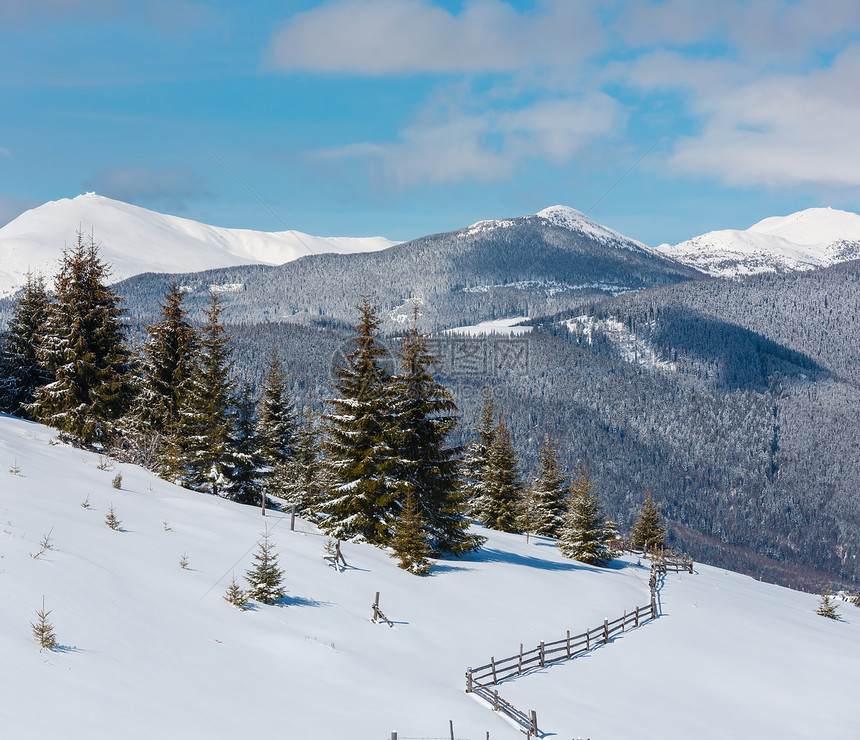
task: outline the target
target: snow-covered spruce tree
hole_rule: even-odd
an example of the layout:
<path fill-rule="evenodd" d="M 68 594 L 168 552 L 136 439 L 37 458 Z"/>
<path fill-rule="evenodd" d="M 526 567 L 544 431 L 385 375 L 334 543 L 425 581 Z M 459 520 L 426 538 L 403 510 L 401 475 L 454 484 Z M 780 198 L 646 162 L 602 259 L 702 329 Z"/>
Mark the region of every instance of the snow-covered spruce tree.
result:
<path fill-rule="evenodd" d="M 276 487 L 289 504 L 295 504 L 297 511 L 307 518 L 319 520 L 318 510 L 322 500 L 323 484 L 318 435 L 315 423 L 315 416 L 309 399 L 308 406 L 301 414 L 301 422 L 295 432 L 295 448 L 291 458 L 278 466 L 275 471 Z"/>
<path fill-rule="evenodd" d="M 230 377 L 231 368 L 229 338 L 219 320 L 222 309 L 217 293 L 212 292 L 206 313 L 207 321 L 200 331 L 198 355 L 180 411 L 182 435 L 180 442 L 181 466 L 183 470 L 183 481 L 188 487 L 218 495 L 222 493 L 221 489 L 229 480 L 229 461 L 230 441 L 233 436 L 232 419 L 230 412 L 234 384 Z"/>
<path fill-rule="evenodd" d="M 509 430 L 500 415 L 495 432 L 495 437 L 487 452 L 487 468 L 484 475 L 484 492 L 473 508 L 479 521 L 490 528 L 507 532 L 519 532 L 517 523 L 524 491 L 516 453 Z"/>
<path fill-rule="evenodd" d="M 284 479 L 275 471 L 283 470 L 294 454 L 295 441 L 295 410 L 287 388 L 286 379 L 277 354 L 277 347 L 273 346 L 271 358 L 263 380 L 262 391 L 259 405 L 257 435 L 262 466 L 263 486 L 267 494 L 282 496 Z"/>
<path fill-rule="evenodd" d="M 829 587 L 827 587 L 822 595 L 816 614 L 834 620 L 840 620 L 836 604 L 830 595 Z"/>
<path fill-rule="evenodd" d="M 242 611 L 246 610 L 247 600 L 247 595 L 236 580 L 235 574 L 233 574 L 230 586 L 228 588 L 223 598 L 229 603 Z"/>
<path fill-rule="evenodd" d="M 267 528 L 263 534 L 254 556 L 255 566 L 245 573 L 249 584 L 248 597 L 265 604 L 271 604 L 286 594 L 282 586 L 283 572 L 278 565 L 278 556 L 269 540 L 270 535 Z"/>
<path fill-rule="evenodd" d="M 569 496 L 568 477 L 560 468 L 556 448 L 551 436 L 547 435 L 539 452 L 539 469 L 538 476 L 531 487 L 532 504 L 534 509 L 532 531 L 536 534 L 553 537 L 557 537 L 567 509 L 567 500 Z"/>
<path fill-rule="evenodd" d="M 645 500 L 638 513 L 638 517 L 631 530 L 630 535 L 631 546 L 635 549 L 646 549 L 650 552 L 655 552 L 664 548 L 668 532 L 667 528 L 663 521 L 659 506 L 655 503 L 649 489 Z"/>
<path fill-rule="evenodd" d="M 116 429 L 115 423 L 125 411 L 130 396 L 127 378 L 128 354 L 123 342 L 124 330 L 121 320 L 120 298 L 105 284 L 110 269 L 99 258 L 98 247 L 91 238 L 85 243 L 83 232 L 78 232 L 76 246 L 64 252 L 62 265 L 55 279 L 54 301 L 50 304 L 44 332 L 37 352 L 40 363 L 53 381 L 35 390 L 33 402 L 25 408 L 33 417 L 87 444 L 109 442 Z"/>
<path fill-rule="evenodd" d="M 535 534 L 536 527 L 538 523 L 538 509 L 537 500 L 534 492 L 533 487 L 526 487 L 520 500 L 520 504 L 517 519 L 517 527 L 520 532 L 526 535 L 526 542 L 528 542 L 530 535 Z"/>
<path fill-rule="evenodd" d="M 180 411 L 189 387 L 197 344 L 197 333 L 187 320 L 182 305 L 185 294 L 174 280 L 165 292 L 159 321 L 146 329 L 148 338 L 139 354 L 135 400 L 131 411 L 124 423 L 128 436 L 145 438 L 156 437 L 157 454 L 162 467 L 167 467 L 168 477 L 176 477 L 175 462 L 178 452 L 174 447 L 182 438 Z"/>
<path fill-rule="evenodd" d="M 232 432 L 225 461 L 227 469 L 226 476 L 228 480 L 223 495 L 239 503 L 260 506 L 263 491 L 260 481 L 263 464 L 257 432 L 258 428 L 254 402 L 250 395 L 251 389 L 246 382 L 235 400 L 231 415 L 232 421 L 231 426 Z"/>
<path fill-rule="evenodd" d="M 343 540 L 361 539 L 379 546 L 387 545 L 391 539 L 391 529 L 400 509 L 399 488 L 390 475 L 393 461 L 393 452 L 391 447 L 390 376 L 382 363 L 388 358 L 388 351 L 379 340 L 379 320 L 376 309 L 366 292 L 359 308 L 360 320 L 356 328 L 355 347 L 334 370 L 335 376 L 333 387 L 338 396 L 327 401 L 330 411 L 324 415 L 324 459 L 325 501 L 320 508 L 325 517 L 320 526 L 328 536 Z"/>
<path fill-rule="evenodd" d="M 489 387 L 485 387 L 484 402 L 481 413 L 474 428 L 475 438 L 467 447 L 461 463 L 461 485 L 470 508 L 470 514 L 473 518 L 477 518 L 477 513 L 481 507 L 481 502 L 487 494 L 488 451 L 495 439 L 497 429 L 496 408 L 489 391 Z"/>
<path fill-rule="evenodd" d="M 565 556 L 592 565 L 607 566 L 613 559 L 609 544 L 617 534 L 616 525 L 605 517 L 587 470 L 582 463 L 577 468 L 575 479 L 570 488 L 570 496 L 567 502 L 567 510 L 559 531 L 557 545 Z"/>
<path fill-rule="evenodd" d="M 48 317 L 49 296 L 43 278 L 28 273 L 25 286 L 14 298 L 13 312 L 6 331 L 0 340 L 0 411 L 21 416 L 29 416 L 23 406 L 31 403 L 36 389 L 49 383 L 52 379 L 38 359 L 37 352 L 41 335 Z"/>
<path fill-rule="evenodd" d="M 458 469 L 459 448 L 447 445 L 447 438 L 457 425 L 457 409 L 447 389 L 434 378 L 430 370 L 440 362 L 430 354 L 425 337 L 417 330 L 417 309 L 413 327 L 401 340 L 398 355 L 401 365 L 400 372 L 392 381 L 393 442 L 395 462 L 391 472 L 401 490 L 401 502 L 406 502 L 403 493 L 407 488 L 411 491 L 415 507 L 424 523 L 432 552 L 437 555 L 449 554 L 460 555 L 479 548 L 484 538 L 468 534 L 467 500 L 459 484 Z"/>
<path fill-rule="evenodd" d="M 392 541 L 393 557 L 399 558 L 398 566 L 416 575 L 423 575 L 429 572 L 431 563 L 429 559 L 432 555 L 427 526 L 417 504 L 416 499 L 410 486 L 407 492 L 406 502 L 395 523 Z"/>

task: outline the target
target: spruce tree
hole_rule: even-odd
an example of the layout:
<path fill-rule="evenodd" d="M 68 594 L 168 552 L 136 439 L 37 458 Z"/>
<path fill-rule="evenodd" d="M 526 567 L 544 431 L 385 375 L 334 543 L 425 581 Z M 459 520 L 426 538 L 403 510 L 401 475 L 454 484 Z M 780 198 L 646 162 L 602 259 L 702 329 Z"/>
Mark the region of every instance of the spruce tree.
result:
<path fill-rule="evenodd" d="M 253 505 L 260 505 L 263 491 L 260 481 L 260 472 L 263 467 L 263 460 L 260 451 L 260 444 L 257 436 L 258 428 L 254 402 L 250 395 L 250 386 L 246 383 L 239 394 L 234 400 L 234 406 L 231 415 L 231 435 L 228 441 L 228 448 L 225 460 L 225 476 L 227 480 L 223 495 L 239 503 Z"/>
<path fill-rule="evenodd" d="M 819 615 L 831 619 L 836 620 L 840 619 L 837 609 L 837 607 L 830 595 L 829 585 L 822 594 L 818 609 L 815 611 Z"/>
<path fill-rule="evenodd" d="M 516 453 L 509 430 L 500 415 L 495 431 L 495 437 L 487 452 L 487 468 L 484 473 L 484 485 L 483 496 L 472 506 L 479 521 L 490 528 L 507 532 L 517 532 L 521 501 L 524 491 Z"/>
<path fill-rule="evenodd" d="M 229 603 L 242 611 L 246 610 L 247 606 L 247 595 L 236 580 L 235 574 L 233 574 L 230 586 L 228 588 L 223 598 Z"/>
<path fill-rule="evenodd" d="M 609 544 L 617 533 L 615 525 L 604 516 L 592 482 L 585 466 L 581 464 L 576 471 L 576 478 L 571 486 L 566 513 L 559 532 L 557 545 L 565 556 L 592 565 L 607 566 L 613 558 Z"/>
<path fill-rule="evenodd" d="M 124 328 L 121 322 L 120 300 L 105 283 L 110 271 L 98 254 L 98 247 L 92 238 L 86 243 L 82 232 L 78 232 L 76 246 L 64 252 L 62 266 L 55 280 L 55 297 L 49 308 L 43 336 L 39 346 L 38 357 L 43 369 L 52 377 L 52 382 L 35 390 L 34 401 L 25 408 L 35 418 L 54 427 L 86 444 L 109 442 L 116 430 L 116 422 L 124 412 L 128 401 L 128 353 L 123 343 Z"/>
<path fill-rule="evenodd" d="M 295 432 L 295 449 L 291 459 L 279 465 L 275 472 L 275 481 L 273 487 L 284 497 L 288 504 L 295 505 L 297 510 L 305 517 L 314 520 L 318 520 L 323 487 L 322 478 L 323 471 L 320 456 L 320 448 L 314 415 L 309 398 L 307 408 L 301 413 L 302 421 Z"/>
<path fill-rule="evenodd" d="M 376 308 L 365 293 L 359 310 L 360 320 L 356 327 L 355 348 L 346 356 L 345 361 L 334 368 L 335 378 L 333 387 L 339 396 L 326 402 L 332 411 L 324 415 L 325 429 L 324 453 L 325 461 L 326 500 L 321 507 L 324 518 L 320 527 L 330 536 L 341 540 L 360 539 L 383 547 L 391 541 L 391 529 L 400 509 L 399 488 L 391 476 L 393 453 L 391 445 L 390 377 L 383 363 L 389 356 L 379 337 L 379 320 Z"/>
<path fill-rule="evenodd" d="M 175 476 L 175 461 L 178 451 L 175 447 L 182 440 L 181 412 L 189 387 L 197 344 L 197 333 L 187 320 L 182 305 L 185 294 L 174 280 L 165 292 L 159 321 L 146 329 L 148 335 L 139 357 L 138 367 L 137 392 L 132 411 L 126 424 L 129 433 L 146 437 L 156 437 L 159 461 L 167 470 L 169 478 Z"/>
<path fill-rule="evenodd" d="M 282 586 L 283 572 L 278 565 L 278 557 L 273 545 L 269 541 L 269 533 L 267 528 L 262 536 L 254 556 L 255 566 L 245 573 L 250 586 L 248 597 L 265 604 L 271 604 L 286 594 Z"/>
<path fill-rule="evenodd" d="M 422 516 L 412 491 L 409 486 L 405 505 L 395 523 L 392 541 L 393 557 L 399 558 L 398 566 L 416 575 L 423 575 L 429 572 L 431 565 L 430 559 L 431 549 L 426 522 Z"/>
<path fill-rule="evenodd" d="M 568 478 L 560 468 L 555 444 L 548 434 L 539 452 L 539 469 L 538 476 L 531 488 L 534 512 L 533 533 L 551 537 L 557 537 L 567 509 L 567 500 L 569 496 Z"/>
<path fill-rule="evenodd" d="M 457 425 L 457 409 L 449 393 L 429 371 L 440 362 L 429 352 L 425 337 L 417 330 L 417 308 L 413 328 L 402 338 L 398 353 L 402 369 L 392 382 L 392 395 L 394 463 L 392 474 L 403 492 L 408 487 L 423 520 L 433 553 L 459 555 L 479 548 L 482 538 L 468 534 L 467 504 L 465 495 L 459 485 L 458 468 L 459 448 L 447 444 L 448 437 Z"/>
<path fill-rule="evenodd" d="M 35 277 L 28 273 L 25 287 L 15 296 L 12 315 L 5 333 L 0 341 L 0 411 L 26 417 L 30 416 L 23 407 L 32 402 L 36 389 L 48 384 L 52 379 L 40 362 L 37 355 L 40 338 L 46 324 L 50 299 L 42 277 Z"/>
<path fill-rule="evenodd" d="M 230 411 L 234 383 L 230 377 L 231 368 L 229 338 L 219 320 L 222 309 L 217 293 L 212 292 L 206 314 L 207 321 L 200 333 L 198 360 L 192 371 L 188 388 L 180 411 L 182 436 L 180 453 L 184 482 L 191 488 L 219 495 L 229 481 L 230 469 L 229 453 L 233 429 Z"/>
<path fill-rule="evenodd" d="M 42 609 L 36 612 L 38 619 L 30 625 L 32 629 L 34 638 L 41 648 L 50 650 L 56 648 L 58 643 L 55 635 L 53 625 L 48 618 L 52 610 L 45 610 L 45 599 L 43 595 Z"/>
<path fill-rule="evenodd" d="M 467 447 L 461 466 L 461 485 L 470 507 L 470 514 L 477 519 L 477 509 L 481 507 L 479 502 L 487 495 L 487 472 L 489 468 L 488 452 L 495 439 L 497 429 L 496 408 L 487 386 L 484 392 L 484 402 L 480 416 L 474 429 L 475 439 Z"/>
<path fill-rule="evenodd" d="M 259 403 L 257 437 L 259 441 L 259 451 L 263 468 L 264 488 L 268 494 L 283 495 L 283 478 L 276 471 L 284 471 L 295 451 L 296 440 L 294 407 L 287 388 L 286 378 L 277 354 L 277 348 L 273 346 L 272 355 L 263 380 L 261 399 Z"/>
<path fill-rule="evenodd" d="M 646 549 L 652 553 L 663 549 L 668 535 L 667 527 L 663 522 L 659 507 L 654 501 L 651 493 L 649 490 L 645 500 L 639 511 L 637 519 L 630 533 L 631 546 L 635 549 Z"/>

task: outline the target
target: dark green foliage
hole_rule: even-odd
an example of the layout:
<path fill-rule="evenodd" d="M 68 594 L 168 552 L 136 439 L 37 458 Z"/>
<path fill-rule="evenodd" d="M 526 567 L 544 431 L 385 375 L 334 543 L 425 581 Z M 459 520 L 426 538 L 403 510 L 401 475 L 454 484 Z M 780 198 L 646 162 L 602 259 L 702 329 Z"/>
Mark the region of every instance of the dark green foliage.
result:
<path fill-rule="evenodd" d="M 36 389 L 49 383 L 52 378 L 38 360 L 37 353 L 41 334 L 44 330 L 48 315 L 49 297 L 42 277 L 28 274 L 25 286 L 15 298 L 12 315 L 5 334 L 0 339 L 0 411 L 27 417 L 27 413 L 23 406 L 32 402 Z"/>
<path fill-rule="evenodd" d="M 230 586 L 228 588 L 223 598 L 232 605 L 243 611 L 246 610 L 248 596 L 236 580 L 235 574 L 233 574 Z"/>
<path fill-rule="evenodd" d="M 106 284 L 109 271 L 98 255 L 98 248 L 94 241 L 84 242 L 83 233 L 78 231 L 76 246 L 64 252 L 61 269 L 55 280 L 55 297 L 49 308 L 44 334 L 38 350 L 39 362 L 53 381 L 37 389 L 27 411 L 40 421 L 55 427 L 86 444 L 109 442 L 115 431 L 115 424 L 125 410 L 129 395 L 127 378 L 128 356 L 123 342 L 124 330 L 121 320 L 120 300 Z"/>
<path fill-rule="evenodd" d="M 391 477 L 393 458 L 391 443 L 392 422 L 389 410 L 390 399 L 390 376 L 383 364 L 389 353 L 379 340 L 379 320 L 376 307 L 371 304 L 369 296 L 365 293 L 360 309 L 360 321 L 356 328 L 355 347 L 335 369 L 334 389 L 339 396 L 327 402 L 330 412 L 325 415 L 325 459 L 326 501 L 321 508 L 326 517 L 320 526 L 330 536 L 343 540 L 359 538 L 377 545 L 386 545 L 391 539 L 391 528 L 400 509 L 398 484 Z"/>
<path fill-rule="evenodd" d="M 126 425 L 132 434 L 158 437 L 158 455 L 170 478 L 176 475 L 173 445 L 181 438 L 180 415 L 189 387 L 197 344 L 197 334 L 186 319 L 182 304 L 185 295 L 176 281 L 172 281 L 164 295 L 159 321 L 146 329 L 148 335 L 139 357 L 136 386 L 137 392 L 133 408 Z"/>
<path fill-rule="evenodd" d="M 45 600 L 43 595 L 43 601 L 41 610 L 37 611 L 38 621 L 31 623 L 33 635 L 40 648 L 48 649 L 52 649 L 58 646 L 53 625 L 48 618 L 52 610 L 45 610 Z"/>
<path fill-rule="evenodd" d="M 109 511 L 105 518 L 105 522 L 108 526 L 110 528 L 115 531 L 121 531 L 122 523 L 116 516 L 114 506 L 111 504 L 109 508 Z"/>
<path fill-rule="evenodd" d="M 290 460 L 280 465 L 275 471 L 275 487 L 286 500 L 288 504 L 295 504 L 297 511 L 307 518 L 318 519 L 319 508 L 322 502 L 323 483 L 322 478 L 323 471 L 320 456 L 320 447 L 315 422 L 315 416 L 309 402 L 308 406 L 302 414 L 302 422 L 295 432 L 295 450 Z"/>
<path fill-rule="evenodd" d="M 479 504 L 487 495 L 489 460 L 488 453 L 496 438 L 497 428 L 497 414 L 495 404 L 490 394 L 489 387 L 484 388 L 484 402 L 474 430 L 475 437 L 467 448 L 461 464 L 461 486 L 468 501 L 471 515 L 476 518 Z"/>
<path fill-rule="evenodd" d="M 649 491 L 643 504 L 640 508 L 637 519 L 632 528 L 629 536 L 631 544 L 634 549 L 646 549 L 652 553 L 663 549 L 668 533 L 667 527 L 663 522 L 659 506 L 654 502 L 651 492 Z"/>
<path fill-rule="evenodd" d="M 392 541 L 393 557 L 399 558 L 398 566 L 416 575 L 423 575 L 429 572 L 431 565 L 430 558 L 432 554 L 426 524 L 410 488 L 407 492 L 406 503 L 395 523 Z"/>
<path fill-rule="evenodd" d="M 246 383 L 235 400 L 231 416 L 232 422 L 230 426 L 232 431 L 226 456 L 225 471 L 227 482 L 222 492 L 224 496 L 239 503 L 254 505 L 260 505 L 262 493 L 261 483 L 263 464 L 257 432 L 259 428 L 257 424 L 254 401 L 250 396 L 250 389 Z"/>
<path fill-rule="evenodd" d="M 529 517 L 532 527 L 530 531 L 537 534 L 557 538 L 567 508 L 568 490 L 568 477 L 560 468 L 555 444 L 548 434 L 539 452 L 539 467 L 538 476 L 531 487 L 530 494 L 533 512 Z"/>
<path fill-rule="evenodd" d="M 458 555 L 480 548 L 481 538 L 468 534 L 467 503 L 458 478 L 458 457 L 461 449 L 447 445 L 448 436 L 457 426 L 457 409 L 449 393 L 429 372 L 439 361 L 429 353 L 426 340 L 418 331 L 416 320 L 412 330 L 402 337 L 398 353 L 402 368 L 391 384 L 393 424 L 393 459 L 392 475 L 402 491 L 409 489 L 423 521 L 432 551 L 437 555 L 448 554 Z"/>
<path fill-rule="evenodd" d="M 834 620 L 840 620 L 836 604 L 830 595 L 829 586 L 822 595 L 816 614 Z"/>
<path fill-rule="evenodd" d="M 472 506 L 479 521 L 490 528 L 507 532 L 518 532 L 518 521 L 524 490 L 519 469 L 517 455 L 513 445 L 511 434 L 500 416 L 495 433 L 495 438 L 487 451 L 487 466 L 484 476 L 482 497 Z"/>
<path fill-rule="evenodd" d="M 609 544 L 617 534 L 614 524 L 605 517 L 587 470 L 584 465 L 580 465 L 576 473 L 576 477 L 570 489 L 570 496 L 567 502 L 567 510 L 558 535 L 558 547 L 565 556 L 591 565 L 606 566 L 613 560 Z"/>
<path fill-rule="evenodd" d="M 250 586 L 247 596 L 265 604 L 271 604 L 285 595 L 285 591 L 282 586 L 283 572 L 278 566 L 278 557 L 273 545 L 269 541 L 269 533 L 267 528 L 254 555 L 255 566 L 245 573 Z"/>
<path fill-rule="evenodd" d="M 230 376 L 231 369 L 229 339 L 219 319 L 222 309 L 217 293 L 211 292 L 206 322 L 200 333 L 198 360 L 193 369 L 188 387 L 180 412 L 182 436 L 177 439 L 180 450 L 184 481 L 189 487 L 219 495 L 229 482 L 230 466 L 229 454 L 233 428 L 230 412 L 234 382 Z"/>
<path fill-rule="evenodd" d="M 273 346 L 271 358 L 263 380 L 262 393 L 259 405 L 257 435 L 263 471 L 263 484 L 268 494 L 281 495 L 283 479 L 275 472 L 280 469 L 284 470 L 295 451 L 295 412 L 287 387 L 286 378 L 277 354 L 276 346 Z"/>

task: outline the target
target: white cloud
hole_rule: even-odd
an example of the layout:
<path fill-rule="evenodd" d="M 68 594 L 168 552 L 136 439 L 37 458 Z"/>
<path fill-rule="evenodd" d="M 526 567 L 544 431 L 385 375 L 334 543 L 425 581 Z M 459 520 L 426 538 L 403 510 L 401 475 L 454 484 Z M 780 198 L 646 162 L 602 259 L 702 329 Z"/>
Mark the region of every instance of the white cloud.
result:
<path fill-rule="evenodd" d="M 398 141 L 380 144 L 362 143 L 317 152 L 317 156 L 330 160 L 357 158 L 366 159 L 371 167 L 379 169 L 394 189 L 402 190 L 424 182 L 449 183 L 465 180 L 490 181 L 511 177 L 521 164 L 538 159 L 559 165 L 569 162 L 584 146 L 615 129 L 622 115 L 620 107 L 612 98 L 601 93 L 592 93 L 575 99 L 542 100 L 517 110 L 471 112 L 456 104 L 450 104 L 423 116 L 402 131 Z"/>
<path fill-rule="evenodd" d="M 279 68 L 370 75 L 428 72 L 467 72 L 514 71 L 526 66 L 549 66 L 566 65 L 586 57 L 600 45 L 602 37 L 601 27 L 589 3 L 560 0 L 544 0 L 535 11 L 520 13 L 503 0 L 468 0 L 457 15 L 425 0 L 338 0 L 293 16 L 273 38 L 270 51 L 272 63 Z"/>

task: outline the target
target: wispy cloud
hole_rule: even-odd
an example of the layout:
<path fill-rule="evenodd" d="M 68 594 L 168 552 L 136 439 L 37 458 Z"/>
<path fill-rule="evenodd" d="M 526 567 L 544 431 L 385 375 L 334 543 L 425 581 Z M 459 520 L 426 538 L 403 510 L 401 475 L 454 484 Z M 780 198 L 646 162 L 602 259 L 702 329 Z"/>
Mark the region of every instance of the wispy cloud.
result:
<path fill-rule="evenodd" d="M 141 167 L 121 167 L 96 172 L 84 184 L 85 188 L 115 199 L 133 203 L 165 207 L 172 211 L 185 211 L 187 200 L 210 197 L 211 193 L 205 182 L 188 167 L 178 167 L 159 171 Z"/>
<path fill-rule="evenodd" d="M 543 0 L 534 11 L 519 13 L 509 4 L 500 0 L 472 0 L 465 2 L 458 15 L 425 0 L 338 0 L 295 15 L 272 37 L 270 61 L 281 69 L 368 75 L 452 72 L 516 71 L 526 66 L 555 66 L 583 59 L 599 47 L 604 34 L 590 3 L 561 0 Z"/>

